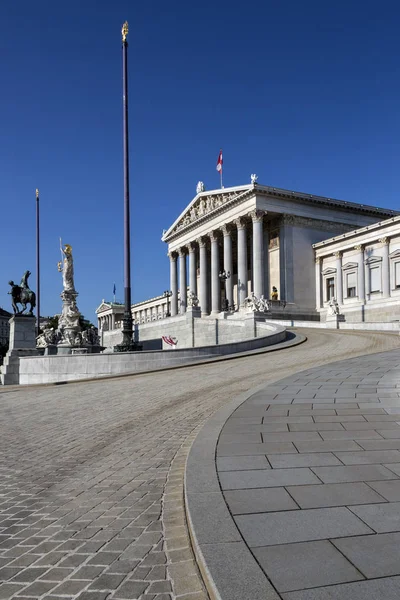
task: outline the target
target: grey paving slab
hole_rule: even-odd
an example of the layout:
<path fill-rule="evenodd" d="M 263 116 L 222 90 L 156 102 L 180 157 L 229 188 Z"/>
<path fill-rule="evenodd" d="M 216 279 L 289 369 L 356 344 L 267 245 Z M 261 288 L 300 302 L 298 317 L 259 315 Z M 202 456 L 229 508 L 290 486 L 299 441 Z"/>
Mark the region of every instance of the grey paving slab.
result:
<path fill-rule="evenodd" d="M 222 445 L 228 444 L 233 442 L 236 443 L 262 443 L 261 433 L 252 433 L 230 432 L 222 432 L 219 439 L 219 443 Z"/>
<path fill-rule="evenodd" d="M 393 479 L 397 478 L 397 475 L 388 469 L 381 465 L 359 465 L 355 466 L 312 467 L 313 471 L 320 479 L 323 483 L 338 483 L 362 481 L 370 481 L 386 479 Z"/>
<path fill-rule="evenodd" d="M 356 506 L 351 507 L 351 510 L 365 522 L 370 527 L 377 533 L 382 533 L 400 531 L 400 502 L 387 502 L 383 504 Z"/>
<path fill-rule="evenodd" d="M 398 429 L 391 429 L 388 428 L 384 429 L 377 429 L 377 432 L 385 439 L 400 439 L 400 428 Z"/>
<path fill-rule="evenodd" d="M 384 429 L 398 429 L 399 425 L 395 422 L 382 422 L 384 423 L 376 422 L 356 422 L 352 423 L 343 423 L 344 428 L 349 431 L 359 430 Z"/>
<path fill-rule="evenodd" d="M 285 592 L 293 590 L 304 589 L 364 579 L 360 572 L 327 540 L 322 541 L 288 544 L 258 548 L 254 548 L 253 552 L 261 566 L 279 592 Z"/>
<path fill-rule="evenodd" d="M 380 435 L 376 431 L 372 430 L 354 430 L 352 431 L 323 431 L 319 434 L 324 440 L 328 441 L 333 440 L 338 440 L 377 439 L 377 440 L 382 439 Z"/>
<path fill-rule="evenodd" d="M 318 423 L 329 422 L 338 422 L 342 423 L 353 422 L 366 422 L 366 420 L 361 413 L 361 415 L 353 415 L 345 416 L 347 415 L 325 416 L 317 416 L 313 419 Z"/>
<path fill-rule="evenodd" d="M 400 577 L 385 578 L 346 584 L 335 585 L 308 590 L 285 593 L 281 596 L 285 600 L 397 600 L 400 596 Z"/>
<path fill-rule="evenodd" d="M 271 454 L 292 453 L 296 452 L 295 446 L 290 442 L 267 442 L 269 443 L 255 444 L 247 444 L 243 443 L 233 444 L 223 444 L 217 446 L 217 456 L 234 456 L 257 455 L 265 455 L 271 453 Z"/>
<path fill-rule="evenodd" d="M 242 470 L 265 469 L 271 469 L 270 465 L 266 457 L 261 455 L 257 455 L 253 456 L 246 456 L 224 457 L 219 457 L 217 460 L 217 467 L 218 471 L 233 471 Z"/>
<path fill-rule="evenodd" d="M 332 540 L 332 542 L 346 557 L 358 569 L 368 578 L 385 577 L 400 574 L 400 555 L 399 551 L 400 533 L 386 533 L 370 536 L 354 537 Z"/>
<path fill-rule="evenodd" d="M 295 510 L 299 508 L 298 506 L 284 488 L 265 488 L 244 490 L 224 491 L 224 497 L 229 509 L 232 514 L 239 514 L 260 513 L 274 511 Z"/>
<path fill-rule="evenodd" d="M 385 499 L 391 502 L 400 501 L 400 480 L 391 480 L 387 481 L 368 482 L 368 486 L 376 491 Z"/>
<path fill-rule="evenodd" d="M 322 453 L 340 451 L 362 451 L 363 449 L 357 442 L 349 440 L 337 440 L 325 441 L 321 439 L 321 441 L 309 442 L 296 442 L 295 446 L 299 453 L 311 453 L 315 452 Z"/>
<path fill-rule="evenodd" d="M 400 449 L 400 440 L 392 439 L 394 440 L 387 440 L 381 439 L 383 440 L 359 440 L 358 444 L 363 448 L 361 449 L 370 450 L 377 450 L 396 449 Z"/>
<path fill-rule="evenodd" d="M 371 534 L 372 530 L 346 508 L 323 508 L 319 509 L 236 516 L 235 521 L 248 545 L 254 547 L 317 540 L 343 536 Z"/>
<path fill-rule="evenodd" d="M 332 453 L 325 453 L 295 454 L 290 454 L 282 455 L 276 454 L 266 455 L 271 465 L 275 469 L 301 467 L 322 466 L 337 465 L 339 466 L 343 463 Z"/>
<path fill-rule="evenodd" d="M 301 423 L 297 424 L 289 424 L 289 430 L 292 431 L 325 431 L 344 431 L 344 426 L 340 423 Z"/>
<path fill-rule="evenodd" d="M 317 441 L 321 439 L 320 435 L 316 432 L 303 432 L 302 431 L 298 432 L 278 433 L 264 432 L 262 433 L 263 443 L 277 442 L 288 442 L 311 441 Z"/>
<path fill-rule="evenodd" d="M 285 424 L 292 423 L 314 423 L 312 416 L 298 415 L 292 416 L 271 416 L 267 413 L 263 420 L 263 424 L 278 423 L 287 423 Z"/>
<path fill-rule="evenodd" d="M 316 484 L 320 483 L 320 481 L 309 468 L 296 468 L 294 469 L 282 469 L 260 470 L 246 471 L 224 472 L 220 472 L 220 482 L 222 490 L 226 490 L 254 488 L 279 487 L 287 485 Z"/>
<path fill-rule="evenodd" d="M 368 464 L 391 463 L 400 462 L 400 452 L 397 450 L 376 450 L 378 451 L 352 452 L 335 452 L 336 457 L 340 459 L 340 461 L 346 465 Z"/>
<path fill-rule="evenodd" d="M 355 505 L 363 503 L 379 503 L 383 501 L 383 497 L 373 490 L 364 482 L 358 482 L 354 483 L 341 483 L 325 484 L 314 486 L 295 486 L 287 487 L 287 490 L 302 509 Z"/>

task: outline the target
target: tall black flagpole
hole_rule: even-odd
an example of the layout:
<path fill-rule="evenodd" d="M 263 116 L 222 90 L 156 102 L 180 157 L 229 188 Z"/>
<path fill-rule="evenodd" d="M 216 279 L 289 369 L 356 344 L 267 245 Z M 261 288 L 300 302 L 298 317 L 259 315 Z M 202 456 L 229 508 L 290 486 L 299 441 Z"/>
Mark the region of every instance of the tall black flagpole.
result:
<path fill-rule="evenodd" d="M 40 211 L 39 202 L 39 191 L 40 190 L 36 189 L 36 300 L 37 322 L 37 336 L 40 332 L 40 216 L 39 209 Z"/>
<path fill-rule="evenodd" d="M 128 22 L 124 22 L 122 29 L 122 53 L 123 75 L 123 152 L 124 174 L 124 301 L 125 299 L 124 308 L 123 326 L 122 330 L 123 336 L 122 346 L 127 350 L 133 349 L 133 343 L 132 338 L 133 330 L 133 326 L 131 310 L 131 263 L 130 240 L 130 208 L 129 185 L 129 156 L 128 133 L 128 89 L 127 52 L 128 44 L 127 40 L 128 30 Z"/>

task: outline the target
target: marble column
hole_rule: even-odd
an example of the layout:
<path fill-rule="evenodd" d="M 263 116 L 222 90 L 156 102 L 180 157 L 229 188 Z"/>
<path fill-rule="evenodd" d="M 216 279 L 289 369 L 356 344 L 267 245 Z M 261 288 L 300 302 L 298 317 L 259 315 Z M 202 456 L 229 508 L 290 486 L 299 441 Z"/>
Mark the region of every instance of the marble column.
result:
<path fill-rule="evenodd" d="M 358 259 L 358 282 L 357 280 L 358 287 L 357 294 L 360 302 L 365 303 L 365 276 L 364 253 L 364 247 L 361 243 L 353 248 L 359 252 Z"/>
<path fill-rule="evenodd" d="M 237 228 L 238 236 L 238 240 L 237 244 L 238 248 L 238 255 L 237 259 L 238 269 L 238 308 L 244 307 L 245 299 L 248 295 L 247 290 L 247 279 L 248 275 L 247 262 L 247 236 L 245 220 L 241 217 L 233 221 Z"/>
<path fill-rule="evenodd" d="M 186 312 L 187 304 L 187 287 L 186 264 L 186 248 L 182 248 L 178 250 L 179 258 L 179 277 L 180 281 L 179 285 L 180 293 L 180 313 L 183 314 Z"/>
<path fill-rule="evenodd" d="M 219 253 L 219 239 L 217 233 L 214 231 L 209 234 L 211 245 L 211 309 L 213 314 L 218 314 L 220 311 L 220 285 L 220 281 L 219 274 L 220 270 Z"/>
<path fill-rule="evenodd" d="M 264 211 L 254 210 L 248 215 L 252 218 L 253 230 L 253 281 L 252 290 L 257 298 L 260 298 L 264 293 L 264 249 L 263 244 L 264 240 L 263 231 L 263 221 Z"/>
<path fill-rule="evenodd" d="M 194 243 L 188 243 L 189 259 L 189 287 L 191 292 L 197 297 L 197 284 L 196 261 L 196 249 Z"/>
<path fill-rule="evenodd" d="M 382 245 L 383 249 L 382 260 L 382 297 L 386 298 L 390 296 L 390 275 L 389 268 L 390 270 L 389 257 L 389 237 L 384 237 L 379 239 L 379 241 Z"/>
<path fill-rule="evenodd" d="M 206 237 L 202 237 L 197 240 L 199 246 L 200 268 L 200 287 L 199 300 L 201 311 L 202 316 L 209 314 L 208 299 L 208 281 L 207 248 Z"/>
<path fill-rule="evenodd" d="M 112 313 L 111 318 L 111 329 L 114 330 L 115 328 L 115 315 L 116 314 Z"/>
<path fill-rule="evenodd" d="M 333 253 L 336 258 L 336 285 L 335 296 L 339 306 L 343 305 L 343 287 L 342 264 L 342 253 L 341 251 Z"/>
<path fill-rule="evenodd" d="M 315 260 L 315 266 L 316 288 L 316 308 L 317 310 L 321 308 L 322 304 L 321 285 L 321 266 L 322 260 L 319 256 Z"/>
<path fill-rule="evenodd" d="M 266 299 L 270 298 L 270 285 L 269 281 L 270 277 L 269 270 L 269 232 L 266 228 L 263 233 L 264 239 L 264 292 L 264 296 Z"/>
<path fill-rule="evenodd" d="M 169 253 L 170 263 L 170 288 L 172 295 L 170 300 L 171 304 L 171 316 L 176 316 L 178 313 L 178 296 L 177 273 L 177 254 L 174 252 Z"/>
<path fill-rule="evenodd" d="M 223 255 L 224 269 L 226 273 L 231 275 L 226 279 L 225 284 L 226 300 L 227 298 L 229 307 L 234 307 L 233 294 L 233 265 L 232 242 L 232 228 L 226 224 L 222 226 L 223 240 Z"/>

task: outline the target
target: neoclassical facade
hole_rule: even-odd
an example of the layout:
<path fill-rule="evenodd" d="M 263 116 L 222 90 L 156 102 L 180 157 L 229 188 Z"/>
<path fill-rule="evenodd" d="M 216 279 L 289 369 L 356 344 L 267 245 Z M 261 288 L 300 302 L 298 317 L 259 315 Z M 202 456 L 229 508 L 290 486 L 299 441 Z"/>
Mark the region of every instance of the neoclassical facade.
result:
<path fill-rule="evenodd" d="M 258 297 L 270 298 L 273 293 L 296 313 L 315 312 L 316 281 L 312 266 L 314 262 L 314 251 L 312 245 L 331 236 L 346 233 L 357 227 L 366 226 L 396 213 L 389 210 L 260 185 L 253 180 L 249 185 L 208 191 L 199 183 L 199 192 L 162 237 L 167 244 L 170 264 L 171 316 L 186 312 L 189 300 L 188 295 L 197 297 L 202 316 L 217 315 L 225 305 L 239 309 L 244 306 L 246 297 L 253 293 Z"/>
<path fill-rule="evenodd" d="M 165 318 L 170 315 L 170 298 L 165 295 L 162 295 L 131 305 L 132 318 L 134 324 L 141 324 L 156 321 Z M 122 325 L 124 310 L 124 305 L 119 303 L 107 302 L 103 299 L 101 304 L 96 310 L 98 321 L 98 330 L 109 331 L 123 328 Z"/>
<path fill-rule="evenodd" d="M 314 245 L 315 254 L 316 308 L 321 315 L 322 320 L 330 315 L 332 299 L 337 302 L 340 314 L 347 323 L 378 322 L 398 322 L 400 318 L 400 215 L 386 220 L 324 240 Z"/>

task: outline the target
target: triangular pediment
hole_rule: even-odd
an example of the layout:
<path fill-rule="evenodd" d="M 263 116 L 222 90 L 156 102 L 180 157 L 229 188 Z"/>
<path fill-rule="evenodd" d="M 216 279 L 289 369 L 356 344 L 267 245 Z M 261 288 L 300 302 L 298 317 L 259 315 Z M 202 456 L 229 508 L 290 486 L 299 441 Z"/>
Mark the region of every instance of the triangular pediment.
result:
<path fill-rule="evenodd" d="M 336 273 L 336 268 L 330 267 L 329 267 L 322 271 L 322 275 L 332 275 Z"/>
<path fill-rule="evenodd" d="M 168 238 L 190 226 L 207 218 L 213 214 L 217 214 L 227 206 L 237 201 L 249 191 L 254 189 L 253 184 L 239 187 L 199 192 L 168 230 L 163 232 L 162 241 L 168 241 Z"/>
<path fill-rule="evenodd" d="M 400 257 L 400 249 L 398 249 L 396 250 L 391 253 L 390 253 L 389 257 L 392 259 Z"/>
<path fill-rule="evenodd" d="M 365 262 L 366 264 L 370 265 L 370 264 L 382 262 L 382 257 L 378 256 L 372 256 L 368 258 L 367 259 Z"/>
<path fill-rule="evenodd" d="M 353 269 L 358 267 L 358 263 L 356 262 L 349 262 L 344 265 L 343 264 L 342 270 L 346 270 Z"/>
<path fill-rule="evenodd" d="M 107 303 L 103 301 L 100 306 L 95 310 L 96 314 L 97 314 L 106 310 L 108 310 L 111 308 L 111 304 Z"/>

